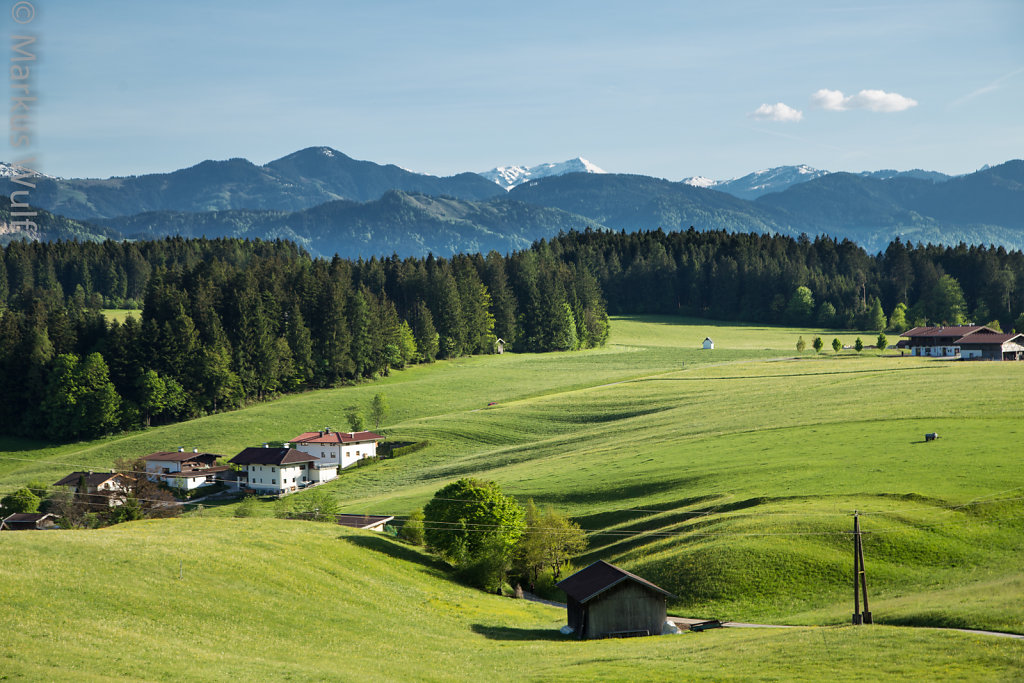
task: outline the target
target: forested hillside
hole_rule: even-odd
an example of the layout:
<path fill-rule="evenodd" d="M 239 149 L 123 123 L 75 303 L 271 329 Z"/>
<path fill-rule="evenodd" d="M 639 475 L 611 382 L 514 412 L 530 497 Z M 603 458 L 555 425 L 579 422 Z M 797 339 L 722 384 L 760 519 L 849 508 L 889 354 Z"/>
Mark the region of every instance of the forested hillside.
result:
<path fill-rule="evenodd" d="M 615 233 L 590 231 L 563 235 L 549 245 L 565 262 L 583 264 L 598 277 L 611 313 L 681 313 L 732 320 L 821 325 L 847 328 L 903 330 L 912 324 L 974 322 L 999 324 L 1006 329 L 1024 326 L 1024 254 L 999 247 L 914 245 L 895 240 L 882 253 L 872 256 L 854 242 L 821 236 L 816 238 L 689 230 L 684 232 Z"/>
<path fill-rule="evenodd" d="M 7 389 L 0 398 L 0 432 L 75 438 L 226 409 L 287 392 L 370 378 L 413 363 L 494 351 L 497 337 L 515 351 L 571 350 L 603 344 L 609 331 L 605 308 L 614 313 L 678 313 L 723 319 L 901 332 L 913 324 L 973 322 L 1024 329 L 1024 253 L 997 248 L 916 246 L 897 241 L 873 257 L 851 241 L 690 230 L 683 232 L 570 232 L 504 257 L 496 252 L 443 258 L 313 259 L 293 243 L 170 238 L 149 242 L 13 242 L 0 252 L 0 378 Z M 99 311 L 105 307 L 142 308 L 141 317 L 109 323 Z"/>
<path fill-rule="evenodd" d="M 289 242 L 172 239 L 139 243 L 14 242 L 2 250 L 0 274 L 0 380 L 6 389 L 0 397 L 0 432 L 64 439 L 87 437 L 158 421 L 174 421 L 287 392 L 368 378 L 414 363 L 494 351 L 498 337 L 518 351 L 566 350 L 603 344 L 608 332 L 607 318 L 596 280 L 587 272 L 534 249 L 503 257 L 496 253 L 441 259 L 315 260 Z M 130 317 L 123 323 L 107 323 L 100 307 L 142 303 L 141 318 Z"/>

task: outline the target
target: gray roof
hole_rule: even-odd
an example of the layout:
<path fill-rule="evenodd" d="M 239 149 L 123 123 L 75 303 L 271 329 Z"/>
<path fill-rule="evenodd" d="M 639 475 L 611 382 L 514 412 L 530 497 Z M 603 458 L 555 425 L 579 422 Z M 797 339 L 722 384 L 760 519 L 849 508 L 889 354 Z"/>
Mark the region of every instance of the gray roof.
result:
<path fill-rule="evenodd" d="M 656 592 L 666 597 L 675 597 L 673 594 L 638 576 L 604 561 L 599 560 L 562 581 L 557 584 L 569 597 L 582 604 L 587 602 L 624 581 L 633 581 L 648 589 Z"/>
<path fill-rule="evenodd" d="M 317 459 L 303 452 L 289 448 L 273 448 L 251 447 L 245 449 L 228 462 L 240 465 L 288 465 L 315 462 Z"/>

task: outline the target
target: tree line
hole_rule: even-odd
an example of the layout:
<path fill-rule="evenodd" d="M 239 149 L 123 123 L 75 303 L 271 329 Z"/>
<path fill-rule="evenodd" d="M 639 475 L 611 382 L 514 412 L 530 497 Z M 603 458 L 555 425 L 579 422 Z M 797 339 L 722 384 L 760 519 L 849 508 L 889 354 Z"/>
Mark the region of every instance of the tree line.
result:
<path fill-rule="evenodd" d="M 880 254 L 871 255 L 852 241 L 820 236 L 815 238 L 718 231 L 698 232 L 692 228 L 681 232 L 625 232 L 589 231 L 565 234 L 533 248 L 550 251 L 566 262 L 581 265 L 596 276 L 607 301 L 608 311 L 613 314 L 670 313 L 732 320 L 855 329 L 906 331 L 909 326 L 931 324 L 993 323 L 1005 330 L 1024 330 L 1024 254 L 1001 247 L 917 245 L 896 239 Z"/>
<path fill-rule="evenodd" d="M 13 242 L 0 250 L 0 379 L 7 390 L 0 396 L 0 432 L 62 440 L 93 437 L 118 430 L 184 419 L 303 389 L 330 387 L 387 374 L 410 364 L 494 351 L 499 337 L 507 349 L 538 352 L 587 348 L 605 343 L 609 324 L 597 279 L 584 268 L 534 248 L 513 254 L 459 255 L 452 258 L 314 259 L 290 242 L 169 238 L 150 242 Z M 109 322 L 100 308 L 113 305 L 141 306 L 141 315 Z"/>

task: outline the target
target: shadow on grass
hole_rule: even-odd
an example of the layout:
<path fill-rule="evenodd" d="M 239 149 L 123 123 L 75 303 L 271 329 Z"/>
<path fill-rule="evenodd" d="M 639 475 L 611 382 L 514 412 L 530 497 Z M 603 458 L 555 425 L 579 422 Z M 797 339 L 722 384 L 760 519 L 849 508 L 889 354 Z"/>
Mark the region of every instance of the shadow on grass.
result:
<path fill-rule="evenodd" d="M 492 640 L 515 641 L 539 640 L 554 641 L 563 641 L 568 639 L 555 628 L 519 628 L 483 625 L 484 624 L 472 624 L 471 627 L 474 632 Z"/>
<path fill-rule="evenodd" d="M 0 437 L 0 452 L 17 452 L 22 451 L 27 452 L 55 448 L 66 444 L 55 441 L 45 441 L 4 435 Z M 41 460 L 38 462 L 46 462 Z"/>
<path fill-rule="evenodd" d="M 575 517 L 573 518 L 583 529 L 602 529 L 657 514 L 691 506 L 703 502 L 709 502 L 722 497 L 717 495 L 686 498 L 671 502 L 645 505 L 641 508 L 610 511 Z"/>
<path fill-rule="evenodd" d="M 362 548 L 372 550 L 406 562 L 418 565 L 438 576 L 451 580 L 452 576 L 448 570 L 448 566 L 440 560 L 433 558 L 399 542 L 382 537 L 374 536 L 354 536 L 342 535 L 340 539 Z"/>
<path fill-rule="evenodd" d="M 681 489 L 694 486 L 705 477 L 684 477 L 676 479 L 657 482 L 641 483 L 630 485 L 615 485 L 604 488 L 581 491 L 568 491 L 550 494 L 533 496 L 536 503 L 585 503 L 616 502 L 634 499 L 642 499 L 651 497 L 659 493 Z M 659 502 L 658 506 L 665 505 Z M 631 510 L 625 510 L 626 514 Z"/>

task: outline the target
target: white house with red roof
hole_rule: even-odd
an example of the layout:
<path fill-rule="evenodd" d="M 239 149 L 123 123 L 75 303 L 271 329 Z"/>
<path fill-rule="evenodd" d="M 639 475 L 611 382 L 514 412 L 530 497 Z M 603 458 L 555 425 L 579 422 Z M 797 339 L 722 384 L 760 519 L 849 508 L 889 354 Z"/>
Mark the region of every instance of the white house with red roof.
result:
<path fill-rule="evenodd" d="M 910 350 L 912 356 L 959 358 L 966 359 L 1005 360 L 1024 360 L 1024 334 L 1018 333 L 1006 334 L 987 326 L 972 325 L 946 326 L 916 327 L 901 334 L 902 339 L 896 347 Z"/>
<path fill-rule="evenodd" d="M 350 432 L 337 432 L 328 428 L 322 431 L 304 433 L 291 440 L 293 447 L 316 458 L 319 462 L 344 469 L 365 458 L 376 457 L 377 445 L 383 437 L 376 433 L 368 431 Z"/>

